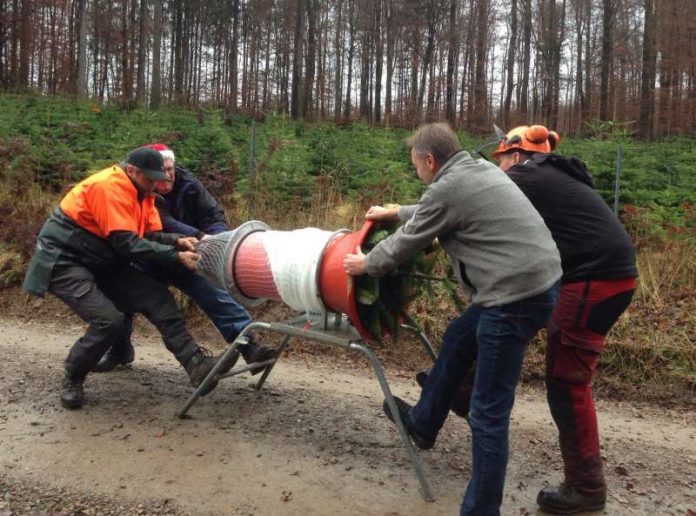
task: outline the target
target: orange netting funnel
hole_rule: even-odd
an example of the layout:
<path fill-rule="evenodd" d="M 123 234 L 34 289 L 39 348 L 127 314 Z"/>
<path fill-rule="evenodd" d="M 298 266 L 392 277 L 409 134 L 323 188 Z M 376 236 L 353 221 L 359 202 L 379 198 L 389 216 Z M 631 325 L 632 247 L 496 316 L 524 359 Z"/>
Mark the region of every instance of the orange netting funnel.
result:
<path fill-rule="evenodd" d="M 358 232 L 337 235 L 326 246 L 322 260 L 319 267 L 318 278 L 320 296 L 324 304 L 330 309 L 334 311 L 347 314 L 353 325 L 363 338 L 370 340 L 379 340 L 366 329 L 361 322 L 357 307 L 354 278 L 346 273 L 343 264 L 346 254 L 355 253 L 357 247 L 362 245 L 373 226 L 375 222 L 367 220 Z"/>

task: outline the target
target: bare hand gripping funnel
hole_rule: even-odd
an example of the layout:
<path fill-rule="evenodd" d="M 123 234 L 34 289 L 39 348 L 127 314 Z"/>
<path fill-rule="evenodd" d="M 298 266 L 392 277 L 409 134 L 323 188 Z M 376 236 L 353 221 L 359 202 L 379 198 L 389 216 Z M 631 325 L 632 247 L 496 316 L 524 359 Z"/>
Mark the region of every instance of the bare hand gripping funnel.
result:
<path fill-rule="evenodd" d="M 354 279 L 344 271 L 343 261 L 346 254 L 355 252 L 357 247 L 362 245 L 373 226 L 373 221 L 367 221 L 359 231 L 350 233 L 346 230 L 331 232 L 310 228 L 293 231 L 271 231 L 267 225 L 258 221 L 250 221 L 231 231 L 207 237 L 199 243 L 198 250 L 201 256 L 198 266 L 198 271 L 227 291 L 239 301 L 248 306 L 255 306 L 267 298 L 282 301 L 293 309 L 303 312 L 320 313 L 327 310 L 346 314 L 362 337 L 371 340 L 378 339 L 362 325 L 357 307 Z"/>

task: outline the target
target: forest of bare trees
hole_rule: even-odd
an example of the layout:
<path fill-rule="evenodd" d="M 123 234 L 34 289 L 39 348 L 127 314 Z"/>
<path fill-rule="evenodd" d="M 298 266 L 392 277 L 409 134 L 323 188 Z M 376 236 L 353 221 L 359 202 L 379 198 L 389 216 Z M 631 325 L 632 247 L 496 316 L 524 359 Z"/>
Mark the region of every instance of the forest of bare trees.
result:
<path fill-rule="evenodd" d="M 530 121 L 545 123 L 566 134 L 593 131 L 599 126 L 624 128 L 646 137 L 696 132 L 696 10 L 690 0 L 47 0 L 0 0 L 0 87 L 4 92 L 59 94 L 156 109 L 163 104 L 188 106 L 209 105 L 253 115 L 277 112 L 311 120 L 362 120 L 373 124 L 412 126 L 426 120 L 441 119 L 473 132 L 487 132 L 494 121 L 503 126 Z"/>

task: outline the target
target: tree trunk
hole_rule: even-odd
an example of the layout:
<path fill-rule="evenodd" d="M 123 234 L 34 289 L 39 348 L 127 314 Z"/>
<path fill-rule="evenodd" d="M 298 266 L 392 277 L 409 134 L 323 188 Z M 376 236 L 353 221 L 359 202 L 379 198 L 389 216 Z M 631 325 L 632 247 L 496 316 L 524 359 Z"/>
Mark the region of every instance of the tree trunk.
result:
<path fill-rule="evenodd" d="M 507 128 L 510 124 L 510 115 L 511 103 L 514 86 L 514 66 L 516 54 L 517 42 L 517 0 L 511 0 L 510 25 L 510 35 L 507 58 L 506 71 L 507 82 L 506 93 L 503 110 L 503 116 L 504 124 Z"/>
<path fill-rule="evenodd" d="M 348 9 L 349 43 L 348 56 L 348 72 L 346 88 L 344 111 L 344 117 L 349 118 L 351 114 L 351 99 L 352 77 L 352 69 L 355 46 L 356 23 L 355 14 L 355 0 L 348 0 L 349 4 Z"/>
<path fill-rule="evenodd" d="M 292 76 L 290 112 L 293 119 L 298 119 L 302 113 L 300 84 L 301 76 L 301 49 L 303 26 L 303 22 L 304 0 L 295 0 L 295 5 L 296 9 L 295 14 L 293 57 Z"/>
<path fill-rule="evenodd" d="M 163 11 L 162 0 L 154 0 L 153 38 L 152 69 L 151 86 L 150 107 L 153 111 L 159 109 L 161 102 L 161 51 L 162 29 L 162 21 Z"/>
<path fill-rule="evenodd" d="M 385 120 L 387 125 L 391 123 L 392 107 L 392 93 L 393 75 L 395 64 L 395 41 L 396 37 L 394 24 L 393 20 L 394 16 L 394 7 L 393 0 L 385 0 L 387 12 L 386 15 L 386 47 L 387 75 L 385 87 Z"/>
<path fill-rule="evenodd" d="M 301 113 L 301 117 L 306 118 L 309 113 L 311 113 L 313 101 L 313 86 L 315 77 L 316 59 L 317 50 L 316 43 L 318 0 L 306 0 L 307 4 L 306 8 L 307 14 L 307 50 L 305 60 L 305 72 L 303 92 L 303 99 Z"/>
<path fill-rule="evenodd" d="M 488 30 L 489 0 L 481 0 L 478 5 L 477 20 L 476 55 L 474 85 L 474 93 L 472 101 L 475 103 L 474 108 L 474 117 L 472 129 L 476 131 L 482 131 L 486 130 L 488 109 L 486 75 L 486 57 L 488 50 Z"/>
<path fill-rule="evenodd" d="M 614 2 L 617 0 L 602 0 L 603 10 L 602 49 L 601 53 L 600 104 L 600 112 L 599 114 L 600 120 L 608 120 L 609 114 L 609 83 L 612 59 L 613 57 L 613 35 L 614 13 L 615 7 Z"/>
<path fill-rule="evenodd" d="M 337 0 L 336 6 L 335 23 L 334 52 L 335 50 L 335 66 L 334 93 L 334 116 L 337 120 L 341 115 L 342 95 L 342 71 L 343 73 L 342 62 L 342 16 L 343 12 L 342 0 Z"/>
<path fill-rule="evenodd" d="M 237 108 L 238 92 L 238 69 L 239 35 L 239 0 L 231 0 L 231 17 L 233 22 L 232 39 L 229 58 L 229 85 L 230 89 L 229 98 L 229 106 L 234 112 Z"/>
<path fill-rule="evenodd" d="M 19 20 L 19 59 L 17 75 L 17 85 L 19 89 L 27 89 L 29 86 L 29 63 L 31 54 L 32 38 L 32 0 L 22 0 L 21 4 Z"/>
<path fill-rule="evenodd" d="M 374 109 L 374 115 L 373 119 L 375 123 L 381 123 L 381 97 L 382 75 L 383 68 L 384 46 L 382 34 L 382 13 L 383 7 L 382 0 L 375 0 L 375 44 L 376 48 L 375 71 L 375 86 Z"/>
<path fill-rule="evenodd" d="M 76 96 L 79 98 L 87 95 L 87 51 L 87 0 L 79 0 L 78 7 L 79 32 L 78 43 L 77 69 L 76 88 Z"/>
<path fill-rule="evenodd" d="M 122 100 L 127 103 L 131 97 L 130 88 L 129 65 L 129 50 L 128 17 L 128 0 L 123 0 L 121 15 L 121 37 L 122 41 L 121 56 L 122 89 L 121 94 Z"/>
<path fill-rule="evenodd" d="M 638 128 L 641 136 L 648 138 L 653 135 L 654 121 L 655 88 L 656 72 L 655 29 L 655 19 L 654 14 L 655 0 L 644 0 L 644 29 L 642 55 L 641 89 L 640 102 L 640 112 Z"/>
<path fill-rule="evenodd" d="M 173 63 L 174 70 L 173 71 L 174 83 L 173 92 L 175 103 L 181 103 L 183 99 L 184 83 L 184 40 L 186 36 L 184 33 L 183 10 L 182 0 L 174 0 L 173 5 L 173 16 L 174 22 L 172 39 L 174 40 Z"/>
<path fill-rule="evenodd" d="M 523 65 L 522 80 L 520 98 L 520 111 L 522 115 L 526 116 L 528 112 L 529 86 L 530 78 L 531 48 L 532 18 L 532 11 L 531 0 L 522 0 L 524 8 L 523 15 L 524 25 L 523 32 L 524 36 L 523 53 Z"/>
<path fill-rule="evenodd" d="M 145 77 L 145 73 L 147 52 L 147 20 L 149 11 L 148 9 L 147 0 L 140 0 L 140 12 L 138 46 L 138 64 L 137 75 L 136 100 L 139 105 L 145 105 L 147 94 Z"/>
<path fill-rule="evenodd" d="M 456 28 L 457 16 L 457 8 L 458 0 L 450 0 L 449 11 L 449 26 L 448 49 L 447 61 L 445 107 L 445 116 L 450 125 L 455 126 L 455 91 L 454 76 L 458 52 L 458 32 Z"/>

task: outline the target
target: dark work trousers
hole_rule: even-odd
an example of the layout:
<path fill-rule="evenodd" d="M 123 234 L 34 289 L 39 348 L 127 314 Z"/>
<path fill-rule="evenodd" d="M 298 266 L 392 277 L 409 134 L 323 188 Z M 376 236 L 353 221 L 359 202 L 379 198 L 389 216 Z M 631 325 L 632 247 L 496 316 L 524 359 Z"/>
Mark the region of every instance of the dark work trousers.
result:
<path fill-rule="evenodd" d="M 55 267 L 49 290 L 63 301 L 89 325 L 87 331 L 71 348 L 65 361 L 66 373 L 76 380 L 82 380 L 111 346 L 125 338 L 124 313 L 141 313 L 158 329 L 167 348 L 183 366 L 197 351 L 198 347 L 186 326 L 185 321 L 173 297 L 165 285 L 131 267 L 124 267 L 110 275 L 97 277 L 87 268 L 76 265 Z"/>
<path fill-rule="evenodd" d="M 605 337 L 610 329 L 629 305 L 636 287 L 634 277 L 615 280 L 598 280 L 562 284 L 560 297 L 548 326 L 546 368 L 547 397 L 551 413 L 558 429 L 566 483 L 587 494 L 602 492 L 606 490 L 600 453 L 597 418 L 592 396 L 591 385 L 596 369 L 599 355 L 605 347 Z"/>

